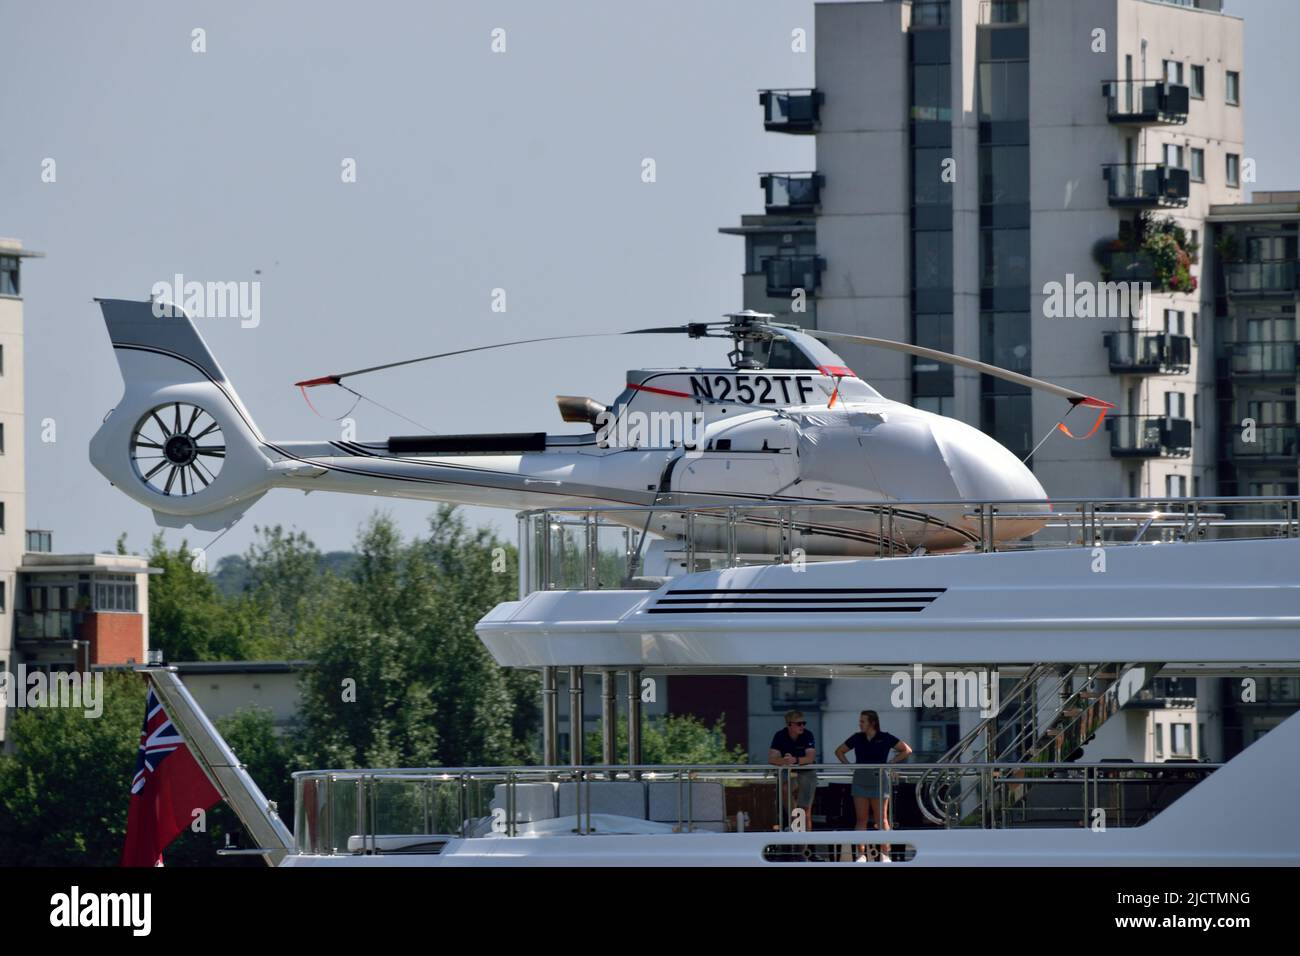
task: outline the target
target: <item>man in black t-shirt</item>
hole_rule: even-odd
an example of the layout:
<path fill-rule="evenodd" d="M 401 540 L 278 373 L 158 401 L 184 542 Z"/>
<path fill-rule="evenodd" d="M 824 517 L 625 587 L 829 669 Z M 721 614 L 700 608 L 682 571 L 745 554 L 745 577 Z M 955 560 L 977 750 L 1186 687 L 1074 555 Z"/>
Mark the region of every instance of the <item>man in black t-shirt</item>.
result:
<path fill-rule="evenodd" d="M 795 766 L 816 763 L 816 753 L 814 735 L 806 729 L 806 721 L 801 711 L 793 710 L 785 714 L 786 727 L 775 734 L 770 745 L 768 763 L 775 766 Z M 816 771 L 798 771 L 791 774 L 797 789 L 793 802 L 795 806 L 803 810 L 805 830 L 812 830 L 812 806 L 817 784 Z"/>

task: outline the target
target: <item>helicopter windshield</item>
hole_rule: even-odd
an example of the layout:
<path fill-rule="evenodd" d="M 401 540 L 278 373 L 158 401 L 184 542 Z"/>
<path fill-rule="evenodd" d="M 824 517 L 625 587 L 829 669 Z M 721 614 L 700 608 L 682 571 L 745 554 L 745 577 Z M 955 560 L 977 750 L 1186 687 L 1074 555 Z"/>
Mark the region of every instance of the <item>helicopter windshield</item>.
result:
<path fill-rule="evenodd" d="M 779 369 L 813 369 L 817 367 L 807 355 L 788 339 L 775 337 L 755 343 L 753 356 L 762 368 Z"/>

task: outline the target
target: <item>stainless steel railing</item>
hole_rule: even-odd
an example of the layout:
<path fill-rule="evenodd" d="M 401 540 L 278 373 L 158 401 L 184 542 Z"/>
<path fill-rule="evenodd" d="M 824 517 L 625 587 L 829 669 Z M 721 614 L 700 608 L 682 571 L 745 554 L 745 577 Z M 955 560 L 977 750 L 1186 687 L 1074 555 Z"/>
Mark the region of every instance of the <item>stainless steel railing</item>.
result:
<path fill-rule="evenodd" d="M 1163 498 L 964 501 L 721 502 L 705 505 L 678 502 L 647 506 L 539 509 L 519 513 L 521 591 L 660 587 L 666 576 L 644 574 L 649 542 L 660 539 L 677 572 L 857 556 L 903 557 L 915 554 L 936 538 L 961 542 L 954 550 L 985 552 L 1300 536 L 1300 497 Z M 818 551 L 838 537 L 855 536 L 859 550 Z M 1026 536 L 1013 541 L 1010 528 Z"/>
<path fill-rule="evenodd" d="M 790 834 L 811 831 L 791 812 L 800 772 L 816 772 L 819 784 L 849 784 L 857 772 L 877 773 L 882 794 L 899 798 L 919 783 L 928 768 L 923 764 L 861 765 L 831 764 L 791 768 L 757 765 L 531 767 L 326 770 L 295 773 L 296 815 L 295 852 L 316 855 L 434 852 L 451 839 L 538 836 L 537 826 L 522 809 L 539 786 L 555 790 L 552 834 L 596 836 L 605 831 L 598 788 L 613 783 L 665 786 L 670 812 L 652 813 L 648 788 L 644 820 L 668 833 L 759 831 Z M 980 806 L 996 809 L 973 817 L 946 820 L 945 826 L 996 829 L 1027 826 L 1120 827 L 1140 825 L 1221 765 L 1153 763 L 1076 764 L 970 763 L 947 769 L 956 774 L 951 784 L 975 795 Z M 918 815 L 899 821 L 899 808 L 911 806 L 894 798 L 887 805 L 892 830 L 927 826 Z M 828 831 L 824 819 L 813 832 L 855 832 L 846 818 L 841 829 Z M 717 785 L 710 802 L 699 784 Z M 717 820 L 719 795 L 722 799 L 722 818 Z M 558 790 L 570 784 L 566 800 Z M 737 812 L 749 815 L 742 824 Z"/>

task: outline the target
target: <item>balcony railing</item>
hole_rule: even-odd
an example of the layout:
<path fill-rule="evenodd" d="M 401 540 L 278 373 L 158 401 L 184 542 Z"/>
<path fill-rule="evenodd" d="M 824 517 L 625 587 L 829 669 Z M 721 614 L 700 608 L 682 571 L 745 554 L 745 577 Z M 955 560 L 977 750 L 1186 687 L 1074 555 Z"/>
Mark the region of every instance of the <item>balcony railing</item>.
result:
<path fill-rule="evenodd" d="M 767 213 L 811 213 L 815 211 L 820 201 L 820 189 L 824 183 L 824 177 L 816 173 L 768 173 L 761 176 L 760 181 L 765 193 L 765 205 Z"/>
<path fill-rule="evenodd" d="M 1191 363 L 1191 341 L 1189 336 L 1165 333 L 1150 333 L 1134 331 L 1114 331 L 1105 333 L 1104 340 L 1109 352 L 1109 366 L 1112 373 L 1165 374 L 1181 374 L 1189 371 Z"/>
<path fill-rule="evenodd" d="M 1190 193 L 1190 175 L 1188 170 L 1159 164 L 1103 164 L 1103 174 L 1108 186 L 1108 202 L 1113 207 L 1153 208 L 1160 207 L 1186 207 Z"/>
<path fill-rule="evenodd" d="M 1129 80 L 1112 80 L 1103 83 L 1103 94 L 1107 99 L 1107 113 L 1110 123 L 1131 125 L 1162 124 L 1181 125 L 1187 122 L 1190 99 L 1189 87 L 1179 84 L 1170 84 L 1163 81 Z"/>
<path fill-rule="evenodd" d="M 1154 261 L 1150 255 L 1141 251 L 1107 251 L 1104 256 L 1103 277 L 1104 281 L 1150 283 L 1157 284 L 1157 275 Z"/>
<path fill-rule="evenodd" d="M 1184 457 L 1190 454 L 1192 442 L 1192 422 L 1187 419 L 1166 416 L 1120 415 L 1107 418 L 1111 436 L 1111 452 L 1113 457 Z"/>
<path fill-rule="evenodd" d="M 1220 377 L 1275 377 L 1287 379 L 1300 378 L 1300 344 L 1293 341 L 1256 341 L 1252 342 L 1233 342 L 1223 343 L 1220 348 Z"/>
<path fill-rule="evenodd" d="M 1296 260 L 1283 259 L 1279 260 L 1263 260 L 1225 263 L 1226 288 L 1230 295 L 1291 295 L 1300 289 L 1297 279 L 1300 274 Z"/>
<path fill-rule="evenodd" d="M 1290 462 L 1294 468 L 1300 446 L 1297 440 L 1300 433 L 1300 426 L 1289 424 L 1257 425 L 1251 430 L 1236 428 L 1227 443 L 1228 458 L 1258 460 L 1273 459 Z"/>
<path fill-rule="evenodd" d="M 816 130 L 819 119 L 819 108 L 824 98 L 821 92 L 811 89 L 798 90 L 760 90 L 760 103 L 764 109 L 764 125 L 766 130 L 790 133 L 810 133 Z"/>
<path fill-rule="evenodd" d="M 979 26 L 1003 26 L 1022 25 L 1028 23 L 1028 5 L 1027 0 L 982 0 L 979 10 L 978 22 Z"/>
<path fill-rule="evenodd" d="M 809 296 L 814 294 L 820 283 L 820 274 L 824 266 L 824 260 L 815 256 L 799 256 L 797 257 L 775 257 L 764 260 L 763 264 L 767 286 L 766 291 L 769 296 L 789 296 L 797 289 L 802 289 Z"/>
<path fill-rule="evenodd" d="M 18 640 L 72 640 L 75 636 L 75 624 L 72 611 L 41 611 L 21 610 L 16 613 L 17 634 Z"/>

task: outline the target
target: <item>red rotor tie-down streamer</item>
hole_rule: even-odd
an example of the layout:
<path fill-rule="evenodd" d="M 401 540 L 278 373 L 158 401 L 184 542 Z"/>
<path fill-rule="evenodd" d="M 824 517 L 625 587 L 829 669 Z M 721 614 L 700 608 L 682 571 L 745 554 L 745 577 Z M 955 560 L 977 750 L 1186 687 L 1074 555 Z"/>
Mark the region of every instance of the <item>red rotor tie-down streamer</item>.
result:
<path fill-rule="evenodd" d="M 1077 440 L 1083 440 L 1091 437 L 1098 431 L 1105 416 L 1107 409 L 1103 407 L 1099 409 L 1097 418 L 1090 430 L 1086 434 L 1075 436 L 1062 421 L 1057 423 L 1057 429 L 1064 433 L 1067 437 Z"/>

